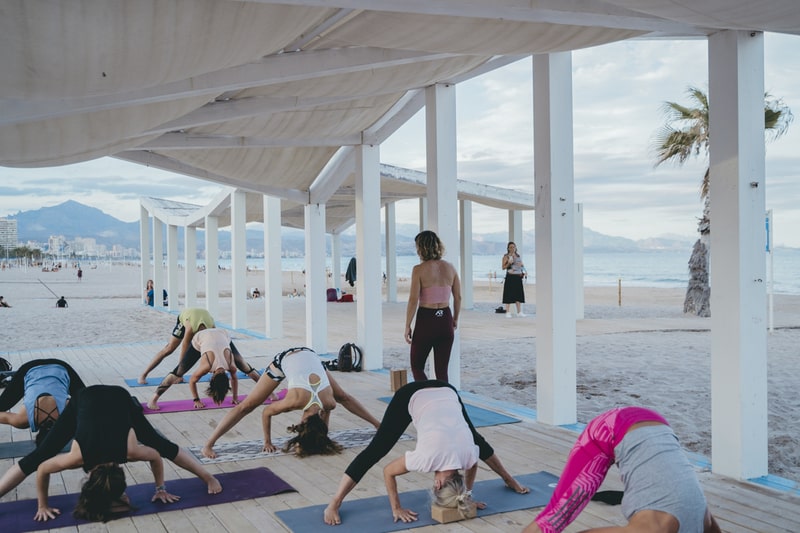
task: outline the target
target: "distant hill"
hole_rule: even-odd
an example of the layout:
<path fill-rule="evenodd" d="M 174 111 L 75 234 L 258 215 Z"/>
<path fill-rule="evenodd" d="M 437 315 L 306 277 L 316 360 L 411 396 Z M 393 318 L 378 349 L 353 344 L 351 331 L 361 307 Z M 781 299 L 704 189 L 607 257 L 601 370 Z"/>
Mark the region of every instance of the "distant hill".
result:
<path fill-rule="evenodd" d="M 121 221 L 93 207 L 70 200 L 58 205 L 29 211 L 23 211 L 9 217 L 18 220 L 18 240 L 23 243 L 30 240 L 46 243 L 51 235 L 64 235 L 68 241 L 78 237 L 95 238 L 98 243 L 110 247 L 116 244 L 129 248 L 139 249 L 139 223 Z M 666 236 L 637 240 L 605 235 L 584 227 L 584 252 L 631 252 L 647 250 L 684 250 L 689 254 L 694 242 L 692 238 Z M 505 232 L 473 233 L 473 252 L 477 255 L 502 255 L 506 248 L 507 236 Z M 417 225 L 400 223 L 396 225 L 398 255 L 415 255 L 414 237 L 418 231 Z M 282 228 L 282 249 L 285 254 L 302 256 L 304 252 L 304 235 L 302 230 Z M 263 232 L 259 229 L 247 229 L 246 250 L 263 253 Z M 341 235 L 342 255 L 355 255 L 355 234 L 352 228 Z M 223 251 L 230 251 L 230 232 L 224 228 L 219 234 L 219 248 Z M 525 231 L 523 236 L 525 253 L 534 252 L 534 231 Z M 200 229 L 197 236 L 198 250 L 204 252 L 204 232 Z M 183 251 L 183 231 L 179 227 L 179 251 Z M 330 252 L 330 239 L 327 246 Z"/>

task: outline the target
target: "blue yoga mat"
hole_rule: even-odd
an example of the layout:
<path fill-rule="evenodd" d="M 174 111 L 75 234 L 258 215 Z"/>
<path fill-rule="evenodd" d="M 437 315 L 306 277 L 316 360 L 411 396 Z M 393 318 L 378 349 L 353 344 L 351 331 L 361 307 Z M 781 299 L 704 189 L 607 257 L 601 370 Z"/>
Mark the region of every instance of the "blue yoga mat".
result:
<path fill-rule="evenodd" d="M 0 459 L 15 458 L 20 458 L 25 456 L 32 452 L 36 447 L 35 440 L 22 440 L 24 441 L 19 441 L 0 443 Z M 71 446 L 71 440 L 65 447 L 62 452 L 68 451 Z"/>
<path fill-rule="evenodd" d="M 520 422 L 520 420 L 500 413 L 465 403 L 467 413 L 474 427 L 481 427 Z M 381 397 L 379 400 L 389 403 L 392 397 Z"/>
<path fill-rule="evenodd" d="M 165 376 L 160 377 L 147 377 L 147 383 L 143 384 L 138 383 L 138 378 L 125 378 L 124 380 L 128 387 L 158 386 L 163 380 Z M 199 382 L 209 382 L 212 374 L 207 374 L 200 378 Z M 248 375 L 238 370 L 237 375 L 239 379 L 249 378 Z M 176 384 L 184 383 L 188 384 L 190 376 L 188 373 L 184 378 L 184 381 Z"/>
<path fill-rule="evenodd" d="M 168 492 L 182 497 L 178 502 L 167 504 L 150 501 L 154 491 L 154 483 L 127 486 L 126 492 L 136 509 L 115 515 L 114 519 L 219 504 L 295 491 L 292 487 L 265 467 L 214 475 L 223 486 L 223 491 L 215 495 L 208 495 L 206 483 L 196 477 L 166 481 Z M 90 522 L 73 518 L 72 513 L 78 498 L 78 493 L 49 497 L 49 506 L 60 509 L 61 513 L 56 519 L 43 522 L 34 522 L 33 517 L 37 509 L 37 501 L 33 499 L 0 503 L 0 522 L 4 533 L 35 531 L 82 525 Z"/>
<path fill-rule="evenodd" d="M 430 490 L 419 490 L 400 494 L 400 500 L 403 507 L 418 512 L 418 521 L 407 523 L 393 521 L 390 504 L 387 496 L 379 496 L 355 500 L 345 500 L 340 510 L 341 524 L 334 527 L 335 533 L 352 532 L 391 532 L 421 527 L 438 523 L 431 518 L 430 507 Z M 494 514 L 538 507 L 543 507 L 548 503 L 558 479 L 555 475 L 544 471 L 515 477 L 521 484 L 530 488 L 531 492 L 527 494 L 518 494 L 506 487 L 500 478 L 476 482 L 473 489 L 473 499 L 487 503 L 487 509 L 478 510 L 478 518 Z M 293 533 L 317 533 L 324 530 L 323 514 L 326 504 L 296 509 L 277 511 L 276 514 Z"/>

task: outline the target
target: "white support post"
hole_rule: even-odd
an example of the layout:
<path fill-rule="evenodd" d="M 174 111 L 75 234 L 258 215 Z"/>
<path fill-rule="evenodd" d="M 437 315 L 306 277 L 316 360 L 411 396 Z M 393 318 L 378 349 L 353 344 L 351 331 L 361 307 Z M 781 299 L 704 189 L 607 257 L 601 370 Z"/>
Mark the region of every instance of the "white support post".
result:
<path fill-rule="evenodd" d="M 283 337 L 283 298 L 281 252 L 281 202 L 279 198 L 264 196 L 263 201 L 264 248 L 265 254 L 265 286 L 264 295 L 266 335 L 273 338 Z"/>
<path fill-rule="evenodd" d="M 184 228 L 185 233 L 184 236 L 184 261 L 185 269 L 184 274 L 185 284 L 185 307 L 189 308 L 193 308 L 197 306 L 197 242 L 196 227 L 192 226 L 188 226 Z"/>
<path fill-rule="evenodd" d="M 331 270 L 333 286 L 337 291 L 337 296 L 341 291 L 341 236 L 338 232 L 331 235 Z"/>
<path fill-rule="evenodd" d="M 460 274 L 462 291 L 462 309 L 472 309 L 474 305 L 473 276 L 472 251 L 472 202 L 468 200 L 459 200 L 460 217 L 459 218 L 461 227 L 460 232 L 461 239 L 460 244 L 461 262 L 461 270 Z"/>
<path fill-rule="evenodd" d="M 509 210 L 508 213 L 509 241 L 514 242 L 522 255 L 525 251 L 523 240 L 522 219 L 522 211 L 516 210 Z"/>
<path fill-rule="evenodd" d="M 766 284 L 764 215 L 765 209 L 764 68 L 764 37 L 762 32 L 742 31 L 718 31 L 708 37 L 710 114 L 709 127 L 714 133 L 710 146 L 710 196 L 712 203 L 712 217 L 710 277 L 712 281 L 711 300 L 711 399 L 712 468 L 715 473 L 741 479 L 757 477 L 768 474 Z"/>
<path fill-rule="evenodd" d="M 535 244 L 537 324 L 536 334 L 537 416 L 544 423 L 556 425 L 575 423 L 577 414 L 576 389 L 576 356 L 574 223 L 573 130 L 572 110 L 571 55 L 568 51 L 550 54 L 533 56 L 534 118 L 534 148 L 535 232 Z"/>
<path fill-rule="evenodd" d="M 162 291 L 166 288 L 165 271 L 163 263 L 164 251 L 164 223 L 154 215 L 153 220 L 153 264 L 154 296 L 154 305 L 157 309 L 162 307 Z"/>
<path fill-rule="evenodd" d="M 396 245 L 397 241 L 396 230 L 396 206 L 394 202 L 388 202 L 385 207 L 385 217 L 386 267 L 385 271 L 386 275 L 386 302 L 397 303 L 397 272 Z"/>
<path fill-rule="evenodd" d="M 326 354 L 328 350 L 327 337 L 327 288 L 325 267 L 326 263 L 326 245 L 325 230 L 326 210 L 324 204 L 312 204 L 304 206 L 305 236 L 306 326 L 306 344 L 319 354 Z"/>
<path fill-rule="evenodd" d="M 576 319 L 585 319 L 584 285 L 584 275 L 583 228 L 583 204 L 575 203 L 575 275 L 576 315 Z"/>
<path fill-rule="evenodd" d="M 419 199 L 419 232 L 423 231 L 429 228 L 428 224 L 428 203 L 427 198 L 424 197 Z"/>
<path fill-rule="evenodd" d="M 382 300 L 382 265 L 380 253 L 381 245 L 381 235 L 380 212 L 381 207 L 379 146 L 359 145 L 354 148 L 356 156 L 355 182 L 356 196 L 355 208 L 356 222 L 356 247 L 357 269 L 356 287 L 357 291 L 357 334 L 359 345 L 363 348 L 364 370 L 375 370 L 383 367 Z"/>
<path fill-rule="evenodd" d="M 178 263 L 178 230 L 177 225 L 169 224 L 167 228 L 167 275 L 168 281 L 167 285 L 168 297 L 168 310 L 175 311 L 179 309 Z"/>
<path fill-rule="evenodd" d="M 152 269 L 150 260 L 151 236 L 150 220 L 149 213 L 145 207 L 140 204 L 140 244 L 141 266 L 141 287 L 144 292 L 148 280 L 152 279 Z M 143 300 L 146 304 L 146 295 L 143 291 Z"/>
<path fill-rule="evenodd" d="M 436 232 L 446 247 L 446 258 L 458 269 L 458 263 L 460 259 L 458 225 L 458 205 L 456 163 L 457 159 L 456 146 L 456 94 L 454 85 L 437 84 L 426 88 L 426 151 L 428 202 L 428 216 L 429 228 Z M 448 380 L 456 389 L 460 388 L 461 378 L 460 335 L 457 329 L 448 368 Z"/>
<path fill-rule="evenodd" d="M 214 216 L 205 216 L 205 260 L 206 270 L 205 274 L 206 296 L 206 308 L 213 317 L 217 316 L 219 309 L 219 265 L 218 258 L 219 254 L 218 235 L 218 217 Z"/>
<path fill-rule="evenodd" d="M 246 280 L 246 193 L 240 190 L 236 190 L 231 193 L 231 258 L 232 300 L 232 325 L 234 329 L 247 329 L 247 307 L 246 302 L 248 290 Z"/>

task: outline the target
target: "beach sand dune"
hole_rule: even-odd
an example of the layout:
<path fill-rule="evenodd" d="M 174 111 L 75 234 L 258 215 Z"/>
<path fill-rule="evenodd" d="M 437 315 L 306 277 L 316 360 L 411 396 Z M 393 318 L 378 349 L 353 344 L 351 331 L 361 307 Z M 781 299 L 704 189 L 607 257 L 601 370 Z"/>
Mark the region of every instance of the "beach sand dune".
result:
<path fill-rule="evenodd" d="M 617 287 L 594 287 L 585 289 L 585 318 L 577 322 L 577 401 L 579 422 L 585 422 L 610 407 L 635 404 L 657 409 L 667 417 L 687 449 L 710 458 L 710 320 L 682 314 L 683 289 L 623 288 L 621 305 Z M 0 310 L 0 355 L 21 362 L 48 348 L 109 345 L 109 357 L 113 357 L 113 345 L 123 343 L 166 343 L 176 316 L 143 305 L 138 266 L 100 266 L 96 269 L 84 268 L 83 280 L 78 282 L 75 269 L 69 268 L 53 273 L 15 269 L 0 271 L 0 293 L 14 307 Z M 462 389 L 479 395 L 531 408 L 536 408 L 536 336 L 535 303 L 525 304 L 526 318 L 508 319 L 493 312 L 501 297 L 501 287 L 496 283 L 475 285 L 475 307 L 462 313 L 460 332 Z M 768 335 L 769 473 L 800 482 L 800 428 L 796 422 L 800 416 L 800 366 L 797 361 L 800 338 L 800 296 L 775 295 L 775 330 Z M 402 339 L 408 284 L 406 280 L 398 285 L 398 302 L 383 304 L 385 368 L 408 367 L 408 346 Z M 305 298 L 284 298 L 285 338 L 264 340 L 257 362 L 262 365 L 269 355 L 291 344 L 304 344 Z M 355 339 L 355 304 L 330 303 L 328 308 L 329 350 L 335 352 L 342 343 Z M 264 300 L 247 301 L 248 330 L 264 331 Z M 221 309 L 217 321 L 230 324 L 230 275 L 224 271 L 220 277 Z M 285 272 L 283 292 L 288 295 L 295 288 L 304 293 L 302 272 Z M 249 272 L 246 286 L 263 288 L 263 272 Z M 55 309 L 56 294 L 68 298 L 69 309 Z M 535 285 L 525 285 L 528 302 L 535 302 Z M 204 287 L 203 273 L 198 273 L 198 287 Z M 342 283 L 344 291 L 356 291 Z"/>

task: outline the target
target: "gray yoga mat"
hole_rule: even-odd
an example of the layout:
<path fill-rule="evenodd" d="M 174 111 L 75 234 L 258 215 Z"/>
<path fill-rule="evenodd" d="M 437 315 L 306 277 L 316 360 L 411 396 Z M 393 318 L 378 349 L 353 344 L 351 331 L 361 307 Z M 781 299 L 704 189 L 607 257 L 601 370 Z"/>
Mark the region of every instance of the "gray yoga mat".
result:
<path fill-rule="evenodd" d="M 400 494 L 400 501 L 404 508 L 411 509 L 419 514 L 418 520 L 410 523 L 394 522 L 387 495 L 354 500 L 345 500 L 340 510 L 341 524 L 335 527 L 335 533 L 390 532 L 422 527 L 439 523 L 431 519 L 430 506 L 430 492 L 426 490 L 418 490 Z M 527 494 L 518 494 L 506 487 L 500 478 L 476 482 L 472 490 L 474 499 L 485 502 L 488 508 L 478 511 L 478 518 L 494 514 L 538 507 L 543 507 L 548 503 L 558 479 L 555 475 L 543 471 L 515 477 L 521 484 L 530 488 L 531 492 Z M 303 508 L 277 511 L 276 514 L 293 533 L 317 533 L 324 530 L 323 513 L 327 503 Z"/>

